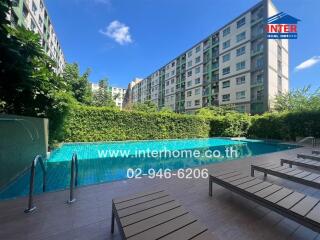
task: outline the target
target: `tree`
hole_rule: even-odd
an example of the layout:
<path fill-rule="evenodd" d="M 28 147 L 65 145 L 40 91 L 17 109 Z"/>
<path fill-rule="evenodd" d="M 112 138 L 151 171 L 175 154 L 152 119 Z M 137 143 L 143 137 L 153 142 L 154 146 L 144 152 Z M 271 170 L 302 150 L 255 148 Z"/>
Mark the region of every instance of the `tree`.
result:
<path fill-rule="evenodd" d="M 66 64 L 63 74 L 63 78 L 67 85 L 67 88 L 78 102 L 88 105 L 91 104 L 92 100 L 92 93 L 89 78 L 91 71 L 92 70 L 88 69 L 81 75 L 80 74 L 79 67 L 77 63 L 73 63 L 71 64 Z"/>
<path fill-rule="evenodd" d="M 318 88 L 316 91 L 312 92 L 310 86 L 295 90 L 289 92 L 283 93 L 279 95 L 275 98 L 274 110 L 279 112 L 288 111 L 301 111 L 320 110 L 320 91 Z"/>
<path fill-rule="evenodd" d="M 46 55 L 40 43 L 40 35 L 28 30 L 21 26 L 13 27 L 6 18 L 6 14 L 10 11 L 11 1 L 7 0 L 1 0 L 0 5 L 0 97 L 1 111 L 5 113 L 41 117 L 49 117 L 50 121 L 51 137 L 57 135 L 57 131 L 61 128 L 61 124 L 73 100 L 71 96 L 67 93 L 68 91 L 61 77 L 54 72 L 55 63 Z"/>
<path fill-rule="evenodd" d="M 99 81 L 99 87 L 98 91 L 94 93 L 93 98 L 93 105 L 96 106 L 100 107 L 105 106 L 110 107 L 114 107 L 116 106 L 110 90 L 109 89 L 108 80 L 109 79 L 105 78 Z"/>

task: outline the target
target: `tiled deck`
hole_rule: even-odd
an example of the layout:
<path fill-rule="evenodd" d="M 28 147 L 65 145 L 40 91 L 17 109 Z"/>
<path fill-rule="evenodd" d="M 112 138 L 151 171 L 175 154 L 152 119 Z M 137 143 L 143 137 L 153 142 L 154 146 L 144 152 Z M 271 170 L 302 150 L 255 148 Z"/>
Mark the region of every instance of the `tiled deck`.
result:
<path fill-rule="evenodd" d="M 97 239 L 120 239 L 117 229 L 113 237 L 110 233 L 111 205 L 111 198 L 128 195 L 132 193 L 157 189 L 165 189 L 196 217 L 208 227 L 215 240 L 236 240 L 241 239 L 252 240 L 267 239 L 265 240 L 289 239 L 306 240 L 311 239 L 320 240 L 320 235 L 298 224 L 215 185 L 212 199 L 208 195 L 208 179 L 196 179 L 190 180 L 173 178 L 166 180 L 153 180 L 145 178 L 136 180 L 123 181 L 80 188 L 76 190 L 77 202 L 70 206 L 64 203 L 68 197 L 68 191 L 63 191 L 44 194 L 36 198 L 37 211 L 28 215 L 23 212 L 27 202 L 26 198 L 0 202 L 0 239 L 30 239 L 34 240 L 39 239 Z M 231 162 L 206 166 L 209 170 L 218 171 L 238 169 L 249 174 L 249 165 L 255 161 L 260 163 L 272 160 L 279 162 L 280 157 L 292 157 L 301 152 L 310 153 L 312 149 L 306 148 L 264 155 Z M 320 190 L 315 189 L 274 177 L 268 176 L 268 180 L 316 197 L 320 198 Z"/>

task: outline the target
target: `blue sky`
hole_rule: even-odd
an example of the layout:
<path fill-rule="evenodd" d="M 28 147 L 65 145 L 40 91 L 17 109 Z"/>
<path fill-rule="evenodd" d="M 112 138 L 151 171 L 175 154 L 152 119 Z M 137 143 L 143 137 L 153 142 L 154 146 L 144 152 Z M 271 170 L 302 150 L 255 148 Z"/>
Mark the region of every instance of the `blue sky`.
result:
<path fill-rule="evenodd" d="M 100 78 L 108 77 L 111 85 L 125 87 L 135 77 L 145 77 L 237 16 L 258 2 L 254 0 L 196 0 L 66 0 L 46 0 L 46 4 L 64 53 L 68 62 L 77 62 L 83 72 L 88 66 L 93 70 L 89 80 L 96 83 Z M 272 0 L 278 9 L 302 20 L 298 26 L 299 36 L 297 40 L 290 40 L 290 88 L 299 88 L 310 84 L 314 88 L 319 87 L 320 75 L 320 33 L 319 29 L 320 19 L 320 0 Z"/>

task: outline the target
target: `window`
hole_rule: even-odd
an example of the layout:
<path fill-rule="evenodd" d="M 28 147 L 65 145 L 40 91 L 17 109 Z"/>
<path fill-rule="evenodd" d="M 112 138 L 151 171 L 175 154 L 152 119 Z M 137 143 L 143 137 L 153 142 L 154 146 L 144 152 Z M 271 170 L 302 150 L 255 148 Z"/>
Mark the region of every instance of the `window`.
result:
<path fill-rule="evenodd" d="M 199 106 L 200 104 L 200 100 L 195 100 L 195 106 Z"/>
<path fill-rule="evenodd" d="M 165 77 L 168 78 L 169 78 L 169 73 L 167 73 Z"/>
<path fill-rule="evenodd" d="M 237 77 L 236 80 L 236 84 L 239 85 L 245 84 L 245 76 L 240 76 L 242 77 Z"/>
<path fill-rule="evenodd" d="M 172 101 L 174 100 L 174 96 L 173 94 L 170 98 L 171 102 Z"/>
<path fill-rule="evenodd" d="M 191 101 L 187 101 L 187 107 L 191 107 Z"/>
<path fill-rule="evenodd" d="M 227 68 L 223 68 L 223 70 L 222 74 L 225 75 L 230 73 L 230 67 L 225 67 Z"/>
<path fill-rule="evenodd" d="M 237 71 L 245 69 L 245 61 L 242 61 L 236 64 L 236 69 Z"/>
<path fill-rule="evenodd" d="M 245 54 L 246 48 L 244 45 L 243 47 L 239 48 L 236 50 L 236 54 L 237 56 L 241 56 L 241 55 Z"/>
<path fill-rule="evenodd" d="M 175 75 L 175 70 L 174 69 L 171 73 L 171 76 Z"/>
<path fill-rule="evenodd" d="M 191 80 L 187 82 L 187 87 L 190 87 L 192 85 L 192 81 Z"/>
<path fill-rule="evenodd" d="M 256 82 L 259 83 L 263 83 L 264 78 L 263 75 L 264 74 L 259 74 L 258 76 L 257 74 Z"/>
<path fill-rule="evenodd" d="M 174 78 L 172 79 L 171 80 L 171 84 L 174 84 L 175 80 Z"/>
<path fill-rule="evenodd" d="M 201 73 L 200 72 L 200 67 L 196 67 L 195 70 L 195 74 Z"/>
<path fill-rule="evenodd" d="M 230 53 L 226 54 L 221 58 L 223 58 L 223 62 L 226 62 L 230 60 Z"/>
<path fill-rule="evenodd" d="M 190 90 L 191 91 L 187 91 L 187 97 L 193 96 L 192 95 L 192 91 Z"/>
<path fill-rule="evenodd" d="M 189 61 L 187 65 L 189 66 L 187 67 L 191 67 L 192 65 L 192 61 Z"/>
<path fill-rule="evenodd" d="M 169 94 L 169 89 L 166 89 L 165 93 L 168 94 Z"/>
<path fill-rule="evenodd" d="M 195 84 L 200 84 L 200 78 L 196 78 L 195 80 Z"/>
<path fill-rule="evenodd" d="M 236 41 L 239 42 L 245 39 L 246 37 L 246 32 L 245 31 L 241 33 L 236 36 Z"/>
<path fill-rule="evenodd" d="M 195 91 L 195 95 L 199 95 L 201 90 L 200 88 L 196 88 Z"/>
<path fill-rule="evenodd" d="M 199 63 L 201 61 L 201 57 L 200 56 L 195 59 L 195 63 Z"/>
<path fill-rule="evenodd" d="M 230 86 L 230 81 L 229 80 L 227 81 L 222 82 L 222 87 L 225 88 L 231 87 Z"/>
<path fill-rule="evenodd" d="M 172 62 L 171 65 L 171 67 L 174 67 L 175 66 L 175 62 Z"/>
<path fill-rule="evenodd" d="M 256 63 L 256 67 L 259 68 L 263 68 L 264 62 L 263 58 L 258 58 L 260 59 L 257 59 Z"/>
<path fill-rule="evenodd" d="M 174 87 L 171 88 L 171 93 L 175 92 L 174 91 Z"/>
<path fill-rule="evenodd" d="M 237 21 L 237 28 L 239 28 L 244 25 L 245 25 L 246 21 L 245 17 L 243 17 L 243 18 Z"/>
<path fill-rule="evenodd" d="M 169 81 L 166 81 L 166 86 L 167 86 L 171 83 Z"/>
<path fill-rule="evenodd" d="M 246 98 L 245 97 L 245 91 L 241 91 L 236 93 L 236 99 L 238 100 Z"/>
<path fill-rule="evenodd" d="M 33 20 L 31 20 L 31 30 L 33 30 L 33 32 L 36 28 L 36 26 Z"/>
<path fill-rule="evenodd" d="M 230 40 L 223 42 L 223 49 L 225 49 L 229 47 L 230 47 Z"/>
<path fill-rule="evenodd" d="M 198 53 L 201 49 L 201 45 L 200 45 L 196 47 L 196 53 Z"/>
<path fill-rule="evenodd" d="M 224 94 L 226 95 L 222 95 L 222 102 L 230 101 L 230 94 Z"/>
<path fill-rule="evenodd" d="M 33 13 L 36 13 L 37 9 L 37 7 L 33 1 L 32 2 L 32 9 Z"/>
<path fill-rule="evenodd" d="M 223 32 L 223 37 L 228 36 L 226 35 L 230 34 L 230 27 L 228 27 L 224 29 Z"/>
<path fill-rule="evenodd" d="M 189 51 L 187 55 L 189 56 L 187 57 L 191 57 L 192 55 L 192 51 L 193 50 Z"/>
<path fill-rule="evenodd" d="M 28 17 L 28 13 L 29 13 L 28 9 L 25 4 L 24 2 L 23 4 L 23 14 L 24 18 L 27 18 Z"/>
<path fill-rule="evenodd" d="M 192 76 L 192 70 L 190 71 L 188 71 L 187 74 L 188 77 Z"/>

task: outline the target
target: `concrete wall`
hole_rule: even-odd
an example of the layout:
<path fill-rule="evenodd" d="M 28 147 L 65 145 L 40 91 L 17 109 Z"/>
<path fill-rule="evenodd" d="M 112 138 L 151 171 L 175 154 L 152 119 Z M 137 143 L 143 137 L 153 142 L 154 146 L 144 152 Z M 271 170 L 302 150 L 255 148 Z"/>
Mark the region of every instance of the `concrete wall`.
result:
<path fill-rule="evenodd" d="M 40 154 L 45 157 L 48 147 L 48 119 L 28 117 L 13 115 L 0 115 L 0 187 L 5 185 L 30 166 L 36 155 Z"/>

